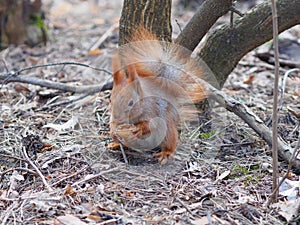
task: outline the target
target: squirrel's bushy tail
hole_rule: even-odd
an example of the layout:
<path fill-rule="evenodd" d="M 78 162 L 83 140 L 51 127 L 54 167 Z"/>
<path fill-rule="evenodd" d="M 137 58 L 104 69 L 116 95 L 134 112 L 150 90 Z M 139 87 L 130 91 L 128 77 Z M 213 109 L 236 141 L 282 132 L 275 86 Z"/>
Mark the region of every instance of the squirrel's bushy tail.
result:
<path fill-rule="evenodd" d="M 182 106 L 180 114 L 187 118 L 192 117 L 189 115 L 194 115 L 195 110 L 192 110 L 191 104 L 185 104 L 188 103 L 194 103 L 202 101 L 207 96 L 203 85 L 202 78 L 203 73 L 199 64 L 195 60 L 191 58 L 191 52 L 181 46 L 165 41 L 159 41 L 156 36 L 141 26 L 137 28 L 128 41 L 128 44 L 121 46 L 119 50 L 120 56 L 123 66 L 133 65 L 139 77 L 144 78 L 149 78 L 165 92 L 175 97 L 178 104 Z"/>
<path fill-rule="evenodd" d="M 202 81 L 201 83 L 203 73 L 200 65 L 195 60 L 190 57 L 191 52 L 183 47 L 166 41 L 159 41 L 157 37 L 142 26 L 139 26 L 133 33 L 128 41 L 128 44 L 121 46 L 120 51 L 122 62 L 126 65 L 134 64 L 137 73 L 142 77 L 152 78 L 156 82 L 161 85 L 164 90 L 172 92 L 179 97 L 183 94 L 187 94 L 191 98 L 193 102 L 199 102 L 206 97 L 205 90 Z M 178 85 L 186 91 L 184 93 L 174 86 L 175 84 Z"/>

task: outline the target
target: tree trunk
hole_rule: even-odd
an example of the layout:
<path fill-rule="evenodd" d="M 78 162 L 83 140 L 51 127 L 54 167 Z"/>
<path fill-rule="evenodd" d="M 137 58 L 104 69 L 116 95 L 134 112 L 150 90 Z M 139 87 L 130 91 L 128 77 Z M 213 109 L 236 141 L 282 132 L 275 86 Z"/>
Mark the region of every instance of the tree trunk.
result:
<path fill-rule="evenodd" d="M 236 20 L 232 29 L 229 25 L 225 25 L 213 32 L 207 39 L 200 51 L 198 55 L 207 65 L 213 72 L 221 87 L 222 87 L 231 71 L 233 70 L 241 58 L 250 51 L 268 41 L 272 39 L 272 19 L 271 6 L 268 0 L 251 10 L 240 19 Z M 279 29 L 279 33 L 295 25 L 300 24 L 300 0 L 278 0 L 277 2 Z"/>
<path fill-rule="evenodd" d="M 131 33 L 138 25 L 143 24 L 145 28 L 151 31 L 157 36 L 160 40 L 171 41 L 172 28 L 170 19 L 171 17 L 171 0 L 124 0 L 121 18 L 120 17 L 119 40 L 119 46 L 127 43 Z"/>
<path fill-rule="evenodd" d="M 27 0 L 20 0 L 16 1 L 6 0 L 0 0 L 0 49 L 7 47 L 10 44 L 21 44 L 25 43 L 32 46 L 41 42 L 46 42 L 46 36 L 45 27 L 42 21 L 43 16 L 41 10 L 42 5 L 41 0 L 33 0 L 35 1 Z"/>

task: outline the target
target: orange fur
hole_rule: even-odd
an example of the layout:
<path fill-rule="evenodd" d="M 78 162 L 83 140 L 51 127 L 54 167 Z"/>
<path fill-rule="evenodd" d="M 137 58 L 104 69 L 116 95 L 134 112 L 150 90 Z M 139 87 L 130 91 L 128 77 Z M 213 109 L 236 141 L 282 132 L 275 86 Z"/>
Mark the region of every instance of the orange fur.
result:
<path fill-rule="evenodd" d="M 187 103 L 199 102 L 205 98 L 206 96 L 203 86 L 199 80 L 202 76 L 202 72 L 200 67 L 190 56 L 189 52 L 180 46 L 170 43 L 158 40 L 156 36 L 142 27 L 139 27 L 132 35 L 127 45 L 120 47 L 119 54 L 113 58 L 113 72 L 114 84 L 111 96 L 112 115 L 110 128 L 112 137 L 116 140 L 118 138 L 114 135 L 114 131 L 123 124 L 134 124 L 135 130 L 128 135 L 130 136 L 118 141 L 123 141 L 124 145 L 138 149 L 151 148 L 156 144 L 161 147 L 161 152 L 155 155 L 161 163 L 165 163 L 169 157 L 173 157 L 178 143 L 178 138 L 177 125 L 179 125 L 179 119 L 191 119 L 196 112 Z M 121 68 L 120 57 L 124 68 Z M 155 122 L 155 118 L 160 118 Z"/>

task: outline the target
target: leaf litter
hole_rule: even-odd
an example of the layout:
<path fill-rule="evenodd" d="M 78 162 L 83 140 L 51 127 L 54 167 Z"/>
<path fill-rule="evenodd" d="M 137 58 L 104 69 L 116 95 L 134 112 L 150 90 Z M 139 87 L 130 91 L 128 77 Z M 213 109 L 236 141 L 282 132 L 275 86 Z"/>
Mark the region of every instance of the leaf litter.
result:
<path fill-rule="evenodd" d="M 212 118 L 205 122 L 206 126 L 192 127 L 181 135 L 181 143 L 174 160 L 163 166 L 159 165 L 150 154 L 142 154 L 126 149 L 129 165 L 124 164 L 120 150 L 111 150 L 107 148 L 111 140 L 109 136 L 109 91 L 103 92 L 77 102 L 71 101 L 79 95 L 50 90 L 28 84 L 17 85 L 12 83 L 4 85 L 0 92 L 0 157 L 0 224 L 198 224 L 281 224 L 286 221 L 299 220 L 299 177 L 292 173 L 280 190 L 280 201 L 269 208 L 264 206 L 272 186 L 271 167 L 271 152 L 264 142 L 238 118 L 220 108 L 213 109 Z M 56 0 L 48 21 L 55 26 L 51 30 L 52 37 L 46 46 L 38 46 L 31 49 L 25 46 L 13 47 L 0 53 L 7 62 L 9 69 L 20 68 L 44 62 L 63 61 L 80 61 L 99 67 L 110 68 L 111 51 L 117 46 L 115 30 L 101 45 L 101 51 L 91 54 L 89 47 L 99 39 L 99 34 L 103 34 L 113 26 L 113 22 L 119 15 L 121 5 L 113 11 L 112 1 L 104 1 L 101 6 L 92 5 L 93 12 L 100 8 L 105 12 L 102 18 L 90 20 L 90 16 L 80 14 L 72 17 L 71 1 L 64 0 L 61 6 Z M 273 66 L 258 59 L 254 50 L 244 57 L 228 79 L 223 90 L 238 99 L 249 107 L 266 122 L 271 118 L 272 88 L 269 84 L 273 82 Z M 299 73 L 295 72 L 287 81 L 279 123 L 280 135 L 293 146 L 296 142 L 299 132 L 299 120 L 289 109 L 296 111 L 299 107 Z M 32 71 L 25 75 L 78 85 L 92 84 L 110 81 L 109 75 L 81 68 L 56 66 Z M 42 174 L 52 191 L 47 191 L 38 173 Z M 299 40 L 299 26 L 290 32 Z M 88 10 L 87 2 L 75 1 L 78 8 L 81 4 L 85 4 L 83 8 Z M 286 165 L 283 161 L 280 166 L 280 173 L 284 173 Z M 29 159 L 24 156 L 23 147 L 27 151 Z M 290 69 L 281 67 L 282 73 Z M 31 166 L 29 160 L 36 165 L 36 169 Z"/>

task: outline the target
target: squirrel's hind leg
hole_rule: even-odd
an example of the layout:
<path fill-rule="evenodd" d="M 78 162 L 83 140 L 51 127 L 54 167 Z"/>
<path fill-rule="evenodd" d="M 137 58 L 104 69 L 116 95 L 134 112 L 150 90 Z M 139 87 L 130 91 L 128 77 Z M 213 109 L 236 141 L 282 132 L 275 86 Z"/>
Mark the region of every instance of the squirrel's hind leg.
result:
<path fill-rule="evenodd" d="M 161 164 L 165 164 L 168 160 L 169 156 L 170 158 L 174 158 L 174 153 L 176 149 L 178 142 L 178 132 L 176 127 L 174 123 L 169 123 L 167 126 L 167 133 L 165 138 L 160 147 L 161 148 L 161 152 L 155 154 L 155 156 Z"/>

